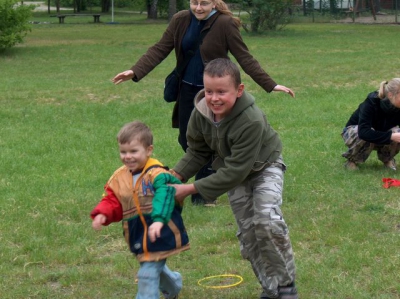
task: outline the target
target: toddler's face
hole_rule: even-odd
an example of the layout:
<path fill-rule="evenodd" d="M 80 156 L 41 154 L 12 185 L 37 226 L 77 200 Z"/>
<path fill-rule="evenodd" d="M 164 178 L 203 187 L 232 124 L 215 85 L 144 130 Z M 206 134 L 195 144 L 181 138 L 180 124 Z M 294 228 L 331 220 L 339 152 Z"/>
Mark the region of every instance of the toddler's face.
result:
<path fill-rule="evenodd" d="M 215 121 L 220 121 L 228 115 L 232 111 L 233 107 L 236 102 L 237 98 L 241 96 L 244 89 L 244 85 L 235 86 L 233 79 L 229 75 L 222 77 L 212 77 L 206 74 L 204 75 L 205 97 L 207 105 L 212 111 L 214 113 Z"/>
<path fill-rule="evenodd" d="M 151 155 L 153 150 L 153 146 L 145 147 L 138 139 L 134 139 L 129 143 L 119 144 L 120 158 L 123 164 L 127 167 L 133 172 L 139 171 L 143 169 L 148 159 Z"/>

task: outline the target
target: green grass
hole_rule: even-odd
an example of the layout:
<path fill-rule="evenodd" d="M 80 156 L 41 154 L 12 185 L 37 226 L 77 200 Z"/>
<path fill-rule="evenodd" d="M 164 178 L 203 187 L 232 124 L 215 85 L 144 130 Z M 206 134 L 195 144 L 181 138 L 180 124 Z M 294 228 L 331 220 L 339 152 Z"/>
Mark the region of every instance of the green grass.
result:
<path fill-rule="evenodd" d="M 92 231 L 89 213 L 101 197 L 103 185 L 115 169 L 120 165 L 115 137 L 122 124 L 138 118 L 150 125 L 155 136 L 155 157 L 172 167 L 178 160 L 182 153 L 177 141 L 177 131 L 169 127 L 172 105 L 162 101 L 163 80 L 174 66 L 173 54 L 138 84 L 130 82 L 115 86 L 110 81 L 115 74 L 129 68 L 146 49 L 159 39 L 166 26 L 165 22 L 149 23 L 145 20 L 123 25 L 68 23 L 34 24 L 24 44 L 0 54 L 0 193 L 0 290 L 1 298 L 133 298 L 136 288 L 134 281 L 138 265 L 129 252 L 122 237 L 120 224 L 111 225 L 100 232 Z M 397 26 L 386 25 L 328 24 L 290 24 L 285 31 L 259 36 L 243 35 L 251 52 L 278 83 L 292 88 L 297 93 L 294 100 L 280 93 L 267 94 L 244 73 L 243 81 L 283 140 L 285 161 L 288 167 L 285 179 L 283 212 L 290 229 L 297 266 L 297 282 L 301 298 L 391 299 L 400 298 L 399 275 L 400 218 L 399 189 L 382 189 L 382 177 L 398 177 L 397 173 L 384 169 L 374 153 L 358 172 L 345 172 L 341 155 L 345 149 L 340 133 L 350 114 L 369 92 L 377 88 L 380 82 L 398 76 L 400 34 Z M 168 264 L 182 273 L 185 279 L 181 298 L 231 299 L 258 298 L 260 288 L 248 262 L 241 259 L 235 234 L 236 226 L 226 196 L 221 196 L 216 208 L 193 207 L 188 199 L 183 216 L 190 234 L 192 249 L 168 260 Z M 233 288 L 215 290 L 199 287 L 196 282 L 205 276 L 228 273 L 244 276 L 243 283 Z"/>

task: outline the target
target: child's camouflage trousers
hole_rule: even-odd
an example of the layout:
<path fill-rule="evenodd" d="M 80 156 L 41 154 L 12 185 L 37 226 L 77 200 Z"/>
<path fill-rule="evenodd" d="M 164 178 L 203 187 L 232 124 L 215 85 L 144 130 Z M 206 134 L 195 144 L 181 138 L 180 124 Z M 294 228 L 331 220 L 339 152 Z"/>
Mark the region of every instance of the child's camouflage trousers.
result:
<path fill-rule="evenodd" d="M 295 266 L 293 252 L 289 236 L 288 228 L 284 220 L 280 207 L 282 203 L 283 176 L 285 167 L 281 156 L 275 163 L 256 174 L 251 176 L 235 188 L 228 192 L 229 201 L 238 226 L 238 236 L 242 256 L 250 261 L 254 272 L 267 295 L 273 298 L 278 297 L 278 286 L 284 286 L 294 282 L 295 276 Z"/>

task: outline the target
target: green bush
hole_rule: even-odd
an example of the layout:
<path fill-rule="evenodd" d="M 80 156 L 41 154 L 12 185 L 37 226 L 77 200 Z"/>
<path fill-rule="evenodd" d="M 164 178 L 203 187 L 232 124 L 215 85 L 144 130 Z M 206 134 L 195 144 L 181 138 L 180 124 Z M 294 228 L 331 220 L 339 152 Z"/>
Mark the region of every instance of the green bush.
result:
<path fill-rule="evenodd" d="M 0 0 L 0 51 L 12 47 L 18 43 L 22 43 L 24 38 L 31 29 L 28 21 L 32 14 L 32 10 L 34 6 L 28 5 L 16 5 L 17 1 L 13 0 Z"/>
<path fill-rule="evenodd" d="M 246 24 L 243 26 L 246 31 L 250 31 L 254 33 L 258 33 L 269 30 L 273 30 L 282 29 L 285 25 L 289 23 L 289 9 L 291 8 L 293 1 L 291 0 L 244 0 L 242 3 L 242 9 L 249 14 L 250 22 L 250 27 Z"/>
<path fill-rule="evenodd" d="M 169 0 L 158 0 L 157 6 L 158 14 L 158 15 L 162 17 L 168 15 L 169 4 Z M 183 0 L 176 0 L 176 11 L 184 10 L 189 8 L 189 1 Z"/>

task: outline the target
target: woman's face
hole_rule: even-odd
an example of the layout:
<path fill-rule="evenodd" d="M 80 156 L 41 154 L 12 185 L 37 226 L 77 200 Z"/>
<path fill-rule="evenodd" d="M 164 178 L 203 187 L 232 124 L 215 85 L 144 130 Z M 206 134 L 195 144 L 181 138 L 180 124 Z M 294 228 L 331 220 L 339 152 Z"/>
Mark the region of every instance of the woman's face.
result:
<path fill-rule="evenodd" d="M 215 6 L 214 2 L 209 0 L 190 0 L 190 8 L 193 13 L 198 20 L 202 20 L 206 19 Z"/>
<path fill-rule="evenodd" d="M 389 92 L 388 95 L 388 97 L 390 101 L 396 108 L 400 108 L 400 92 L 398 92 L 395 94 L 393 94 Z"/>

